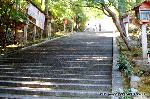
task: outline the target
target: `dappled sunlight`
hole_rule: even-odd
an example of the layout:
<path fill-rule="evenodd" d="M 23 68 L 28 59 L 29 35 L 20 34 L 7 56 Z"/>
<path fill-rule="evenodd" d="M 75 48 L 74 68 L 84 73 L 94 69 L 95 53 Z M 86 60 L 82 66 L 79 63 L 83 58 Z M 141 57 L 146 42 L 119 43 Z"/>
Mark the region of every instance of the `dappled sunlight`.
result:
<path fill-rule="evenodd" d="M 53 89 L 49 88 L 36 88 L 24 87 L 17 87 L 17 89 L 27 90 L 36 91 L 49 91 Z"/>
<path fill-rule="evenodd" d="M 93 60 L 97 60 L 97 61 L 109 59 L 111 57 L 101 57 L 96 56 L 92 57 L 81 57 L 75 60 L 79 61 L 86 60 L 92 61 Z"/>
<path fill-rule="evenodd" d="M 95 42 L 87 42 L 87 44 L 93 44 Z"/>
<path fill-rule="evenodd" d="M 14 48 L 19 47 L 19 45 L 15 45 L 14 44 L 6 46 L 6 47 L 10 48 Z"/>
<path fill-rule="evenodd" d="M 9 67 L 5 68 L 1 68 L 0 66 L 0 69 L 6 69 L 4 70 L 9 69 L 7 70 L 11 69 L 15 69 L 13 68 L 7 68 Z"/>
<path fill-rule="evenodd" d="M 20 83 L 25 84 L 33 84 L 46 85 L 52 85 L 54 84 L 50 82 L 46 82 L 36 81 L 29 81 L 25 82 L 25 81 Z"/>

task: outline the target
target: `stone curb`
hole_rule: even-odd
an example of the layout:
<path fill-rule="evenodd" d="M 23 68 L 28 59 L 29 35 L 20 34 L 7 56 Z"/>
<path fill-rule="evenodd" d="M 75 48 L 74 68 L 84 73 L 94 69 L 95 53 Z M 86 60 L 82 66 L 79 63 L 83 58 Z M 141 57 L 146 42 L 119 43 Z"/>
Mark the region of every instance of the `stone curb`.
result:
<path fill-rule="evenodd" d="M 123 90 L 122 79 L 120 71 L 118 71 L 117 67 L 116 67 L 118 59 L 119 54 L 118 49 L 116 38 L 117 37 L 113 37 L 113 60 L 112 75 L 112 94 L 111 99 L 120 99 L 120 97 L 118 96 L 112 95 L 118 92 L 122 92 Z"/>

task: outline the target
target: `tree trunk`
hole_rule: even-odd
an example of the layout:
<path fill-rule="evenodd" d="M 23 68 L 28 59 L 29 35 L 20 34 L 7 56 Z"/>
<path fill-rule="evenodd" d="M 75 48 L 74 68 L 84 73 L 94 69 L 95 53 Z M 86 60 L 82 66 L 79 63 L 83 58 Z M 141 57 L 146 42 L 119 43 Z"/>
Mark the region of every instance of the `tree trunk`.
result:
<path fill-rule="evenodd" d="M 6 33 L 3 32 L 2 35 L 3 39 L 2 37 L 2 49 L 5 49 L 6 47 Z"/>
<path fill-rule="evenodd" d="M 48 0 L 45 0 L 45 20 L 44 33 L 44 37 L 48 37 L 48 23 L 49 25 L 48 21 L 49 23 L 48 16 Z"/>
<path fill-rule="evenodd" d="M 7 27 L 6 29 L 5 27 L 6 31 L 4 31 L 4 27 L 3 27 L 0 32 L 1 34 L 1 49 L 5 49 L 6 47 L 6 37 Z"/>
<path fill-rule="evenodd" d="M 129 50 L 131 50 L 130 46 L 129 46 L 125 36 L 123 35 L 125 34 L 120 24 L 120 22 L 119 18 L 117 18 L 116 14 L 110 10 L 107 6 L 103 5 L 102 4 L 103 7 L 108 13 L 112 18 L 113 21 L 117 28 L 120 33 L 120 34 L 128 49 Z"/>
<path fill-rule="evenodd" d="M 16 37 L 17 39 L 17 31 L 18 33 L 17 29 L 18 31 L 17 26 L 18 26 L 17 22 L 15 22 L 15 26 L 14 39 L 14 44 L 17 44 Z M 18 6 L 19 2 L 20 1 L 16 0 L 16 10 L 18 14 L 19 6 L 19 4 Z"/>
<path fill-rule="evenodd" d="M 119 20 L 121 28 L 122 28 L 123 34 L 126 38 L 126 34 L 125 27 L 123 21 L 123 20 L 119 15 Z"/>
<path fill-rule="evenodd" d="M 12 43 L 17 44 L 16 37 L 17 39 L 17 23 L 15 21 L 15 31 L 13 37 L 14 35 L 14 42 Z"/>

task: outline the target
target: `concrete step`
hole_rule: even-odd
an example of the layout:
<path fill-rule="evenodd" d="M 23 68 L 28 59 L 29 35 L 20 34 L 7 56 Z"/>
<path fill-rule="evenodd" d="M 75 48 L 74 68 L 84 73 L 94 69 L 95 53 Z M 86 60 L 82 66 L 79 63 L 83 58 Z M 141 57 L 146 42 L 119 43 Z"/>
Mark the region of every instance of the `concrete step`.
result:
<path fill-rule="evenodd" d="M 50 82 L 55 83 L 53 82 L 58 83 L 74 83 L 89 84 L 111 84 L 111 77 L 107 75 L 87 75 L 84 79 L 82 78 L 50 78 L 46 77 L 48 78 L 40 77 L 36 77 L 22 76 L 0 76 L 0 80 L 13 81 L 39 81 L 46 82 Z M 96 77 L 98 76 L 101 78 L 97 79 L 94 77 Z"/>
<path fill-rule="evenodd" d="M 0 92 L 0 99 L 111 99 L 109 98 L 101 98 L 103 97 L 99 98 L 93 98 L 81 97 L 83 98 L 79 97 L 66 97 L 52 96 L 41 96 L 35 95 L 37 96 L 31 95 L 21 95 L 7 94 L 3 94 L 5 93 L 1 94 Z"/>
<path fill-rule="evenodd" d="M 96 91 L 80 90 L 53 90 L 49 88 L 38 88 L 34 89 L 36 88 L 21 87 L 10 87 L 12 88 L 6 87 L 1 88 L 3 87 L 0 88 L 0 93 L 14 94 L 23 95 L 33 95 L 48 96 L 56 96 L 61 97 L 59 96 L 64 97 L 73 97 L 88 98 L 110 98 L 110 96 L 106 95 L 102 95 L 99 93 L 106 93 L 106 94 L 110 92 L 106 91 Z"/>
<path fill-rule="evenodd" d="M 73 61 L 67 60 L 69 61 L 65 61 L 61 63 L 51 64 L 51 63 L 48 65 L 44 64 L 46 65 L 42 65 L 38 64 L 40 65 L 32 63 L 32 65 L 26 65 L 26 63 L 11 63 L 13 64 L 9 63 L 6 63 L 2 65 L 0 65 L 0 67 L 1 69 L 6 68 L 10 69 L 12 68 L 17 69 L 21 68 L 22 69 L 33 69 L 31 68 L 39 69 L 43 69 L 41 68 L 45 69 L 47 68 L 52 69 L 59 68 L 57 69 L 65 67 L 68 68 L 70 67 L 75 68 L 87 68 L 92 67 L 96 65 L 98 65 L 102 67 L 111 67 L 111 65 L 108 61 L 108 63 L 103 63 L 95 61 Z"/>
<path fill-rule="evenodd" d="M 61 55 L 49 55 L 49 58 L 54 58 L 55 59 L 60 58 L 64 59 L 62 58 L 86 58 L 84 59 L 93 58 L 101 58 L 108 59 L 112 59 L 112 57 L 106 57 L 99 55 L 77 55 L 65 54 L 67 55 L 63 54 L 64 55 L 59 54 Z M 17 56 L 11 56 L 12 57 L 7 58 L 9 57 L 0 58 L 3 59 L 9 58 L 7 59 L 11 58 L 14 59 L 12 58 L 17 59 L 17 57 Z M 17 55 L 21 57 L 18 57 L 19 58 L 24 58 L 22 57 L 26 55 L 20 56 L 22 55 L 20 55 Z M 42 50 L 39 54 L 43 53 L 43 52 Z M 49 53 L 47 52 L 46 52 L 44 53 Z M 35 50 L 34 52 L 36 52 Z M 22 53 L 21 52 L 21 54 L 22 54 Z M 48 58 L 48 57 L 47 56 L 47 58 Z"/>
<path fill-rule="evenodd" d="M 1 80 L 0 83 L 1 86 L 6 86 L 11 88 L 12 87 L 22 87 L 37 88 L 44 88 L 57 89 L 72 90 L 70 89 L 79 90 L 86 90 L 101 91 L 99 90 L 107 91 L 111 91 L 111 84 L 90 84 L 74 83 L 57 83 L 53 82 L 55 83 L 49 82 L 33 81 L 7 81 Z"/>
<path fill-rule="evenodd" d="M 82 74 L 67 74 L 69 73 L 63 74 L 56 74 L 50 73 L 52 74 L 46 73 L 42 74 L 44 73 L 35 73 L 29 72 L 31 73 L 27 72 L 23 73 L 25 72 L 2 72 L 4 73 L 0 73 L 0 75 L 7 76 L 11 76 L 9 75 L 14 76 L 23 76 L 27 77 L 25 76 L 29 77 L 27 76 L 32 77 L 44 77 L 59 78 L 86 78 L 93 79 L 91 78 L 95 79 L 99 79 L 104 78 L 102 76 L 104 75 L 99 76 L 101 75 L 97 76 L 99 75 L 92 75 L 88 74 L 90 75 Z M 105 73 L 104 71 L 103 73 Z"/>
<path fill-rule="evenodd" d="M 67 43 L 63 42 L 64 43 L 60 42 L 56 42 L 52 44 L 52 42 L 49 44 L 43 44 L 36 47 L 44 47 L 44 48 L 48 46 L 55 47 L 59 47 L 59 46 L 56 45 L 60 45 L 60 47 L 75 47 L 74 46 L 80 47 L 84 46 L 85 47 L 90 47 L 88 46 L 93 47 L 98 47 L 106 45 L 106 48 L 108 46 L 112 46 L 112 40 L 109 40 L 101 42 L 99 41 L 100 42 L 94 41 L 89 41 L 91 42 L 87 41 L 85 41 L 79 42 L 77 39 L 74 44 L 74 41 L 73 43 L 69 42 L 71 43 L 65 42 Z"/>
<path fill-rule="evenodd" d="M 47 77 L 50 73 L 50 75 L 53 74 L 82 74 L 89 75 L 87 74 L 94 75 L 111 75 L 112 71 L 108 70 L 110 71 L 100 71 L 94 70 L 96 71 L 88 70 L 88 69 L 84 71 L 79 71 L 81 72 L 77 71 L 71 71 L 60 69 L 58 70 L 51 70 L 47 73 L 43 73 L 45 71 L 41 71 L 42 73 L 43 74 L 47 75 Z M 14 71 L 15 70 L 12 69 L 6 69 L 4 70 L 3 68 L 3 71 L 0 71 L 1 75 L 5 74 L 3 73 L 9 73 L 7 74 L 13 75 Z M 15 71 L 17 73 L 27 73 L 31 71 L 26 72 L 19 70 L 21 71 Z M 42 74 L 38 71 L 36 72 L 34 73 L 38 75 Z M 14 70 L 12 71 L 10 70 Z"/>
<path fill-rule="evenodd" d="M 100 71 L 98 72 L 105 71 L 110 71 L 112 67 L 110 66 L 105 66 L 107 67 L 103 66 L 97 66 L 98 69 L 97 70 L 95 66 L 87 67 L 77 67 L 69 66 L 71 67 L 68 66 L 66 67 L 60 67 L 56 68 L 58 67 L 46 68 L 41 68 L 43 69 L 37 68 L 32 68 L 34 69 L 30 68 L 12 68 L 14 67 L 9 68 L 5 67 L 7 68 L 2 68 L 0 72 L 16 72 L 14 71 L 23 72 L 29 72 L 27 73 L 32 72 L 36 72 L 34 73 L 39 72 L 45 72 L 43 71 L 48 72 L 52 72 L 50 71 L 54 72 L 57 71 L 55 72 L 59 71 L 70 72 L 70 71 L 74 72 L 79 73 L 86 71 L 88 71 L 92 69 L 94 70 L 92 71 Z"/>
<path fill-rule="evenodd" d="M 83 46 L 85 45 L 79 47 L 77 46 L 72 46 L 74 47 L 70 46 L 64 47 L 65 46 L 54 47 L 54 46 L 46 48 L 40 47 L 39 47 L 36 49 L 29 49 L 23 52 L 28 52 L 26 51 L 31 52 L 39 52 L 37 53 L 44 52 L 59 51 L 94 51 L 92 50 L 97 51 L 99 51 L 103 52 L 112 51 L 112 45 L 106 45 L 108 46 L 103 45 L 99 46 L 92 46 L 92 49 L 91 46 Z"/>
<path fill-rule="evenodd" d="M 106 67 L 112 67 L 112 64 L 106 63 L 108 64 L 104 63 L 106 64 L 101 64 L 99 61 L 98 63 L 96 62 L 98 64 L 93 64 L 93 62 L 87 63 L 89 62 L 84 61 L 86 62 L 76 61 L 67 61 L 62 63 L 59 65 L 60 64 L 56 64 L 58 65 L 57 67 L 54 63 L 54 65 L 50 64 L 51 65 L 45 64 L 40 65 L 42 64 L 37 64 L 35 63 L 34 65 L 34 63 L 30 65 L 31 64 L 16 64 L 18 63 L 10 64 L 0 65 L 0 69 L 2 70 L 3 69 L 17 69 L 15 70 L 23 69 L 21 70 L 25 69 L 29 69 L 30 70 L 31 69 L 36 70 L 41 69 L 39 70 L 46 69 L 50 69 L 54 70 L 52 69 L 67 68 L 72 68 L 70 67 L 75 68 L 88 68 L 92 67 L 96 65 L 98 65 L 103 68 L 104 67 L 108 68 Z"/>
<path fill-rule="evenodd" d="M 9 57 L 25 57 L 25 56 L 29 58 L 35 57 L 39 58 L 40 57 L 48 57 L 60 55 L 94 55 L 92 56 L 96 55 L 99 55 L 99 57 L 112 57 L 112 51 L 107 52 L 93 51 L 91 54 L 91 51 L 56 51 L 46 52 L 48 51 L 44 52 L 39 52 L 41 53 L 34 51 L 33 52 L 29 52 L 17 53 L 17 55 L 15 54 L 10 54 Z"/>
<path fill-rule="evenodd" d="M 42 63 L 40 64 L 44 63 L 42 64 L 47 63 L 52 64 L 54 61 L 58 63 L 56 64 L 60 63 L 59 64 L 70 61 L 81 62 L 79 63 L 83 62 L 81 63 L 88 62 L 93 62 L 91 63 L 99 62 L 101 64 L 112 63 L 112 59 L 108 58 L 110 59 L 104 58 L 87 58 L 87 59 L 83 57 L 75 58 L 55 58 L 47 57 L 45 56 L 44 58 L 40 57 L 39 59 L 34 59 L 34 57 L 30 58 L 27 57 L 15 59 L 8 59 L 10 58 L 6 59 L 0 59 L 0 63 L 4 63 L 2 64 L 8 63 L 6 64 L 13 63 L 21 63 L 19 64 L 24 63 Z"/>

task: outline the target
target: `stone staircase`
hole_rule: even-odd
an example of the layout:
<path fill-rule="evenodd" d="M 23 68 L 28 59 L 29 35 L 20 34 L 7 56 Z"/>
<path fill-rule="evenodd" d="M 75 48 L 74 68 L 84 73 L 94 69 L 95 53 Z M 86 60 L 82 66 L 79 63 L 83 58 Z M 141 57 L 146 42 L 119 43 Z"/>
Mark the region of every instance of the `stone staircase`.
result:
<path fill-rule="evenodd" d="M 112 46 L 113 40 L 112 42 L 112 37 L 98 36 L 98 33 L 91 33 L 77 33 L 70 36 L 62 38 L 57 40 L 51 41 L 38 45 L 35 47 L 28 48 L 8 55 L 0 59 L 0 98 L 19 99 L 109 99 L 112 97 L 107 94 L 111 93 L 112 87 L 112 57 L 113 51 Z M 103 94 L 106 93 L 106 95 Z"/>

